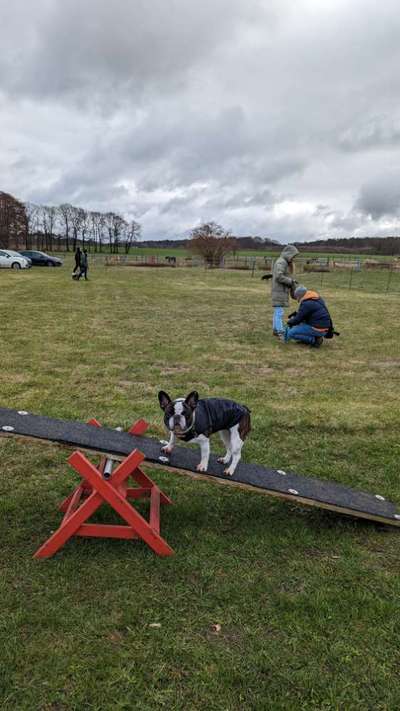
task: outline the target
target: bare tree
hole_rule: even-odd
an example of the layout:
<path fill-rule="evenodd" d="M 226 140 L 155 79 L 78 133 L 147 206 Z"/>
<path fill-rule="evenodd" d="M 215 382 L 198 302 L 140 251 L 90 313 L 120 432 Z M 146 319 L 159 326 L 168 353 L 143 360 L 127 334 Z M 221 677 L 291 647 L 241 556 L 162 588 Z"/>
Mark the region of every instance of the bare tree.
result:
<path fill-rule="evenodd" d="M 48 206 L 44 205 L 39 207 L 39 221 L 41 228 L 45 241 L 45 250 L 53 250 L 53 245 L 54 231 L 56 223 L 57 215 L 57 208 L 54 206 Z"/>
<path fill-rule="evenodd" d="M 28 250 L 34 248 L 34 238 L 37 237 L 39 229 L 39 218 L 40 210 L 39 206 L 33 203 L 25 203 L 26 232 L 25 247 Z"/>
<path fill-rule="evenodd" d="M 71 220 L 73 239 L 73 251 L 75 251 L 77 247 L 79 232 L 81 228 L 82 218 L 82 209 L 71 205 Z"/>
<path fill-rule="evenodd" d="M 104 214 L 96 211 L 89 212 L 90 225 L 90 229 L 91 239 L 93 242 L 95 251 L 102 251 L 102 246 L 105 227 L 106 219 Z"/>
<path fill-rule="evenodd" d="M 127 223 L 125 219 L 121 216 L 116 213 L 110 212 L 105 214 L 106 226 L 108 232 L 110 249 L 110 253 L 118 253 L 119 249 L 119 245 L 121 241 L 124 231 L 127 227 Z"/>
<path fill-rule="evenodd" d="M 213 266 L 219 266 L 225 254 L 231 252 L 234 247 L 234 243 L 229 232 L 225 231 L 223 227 L 213 222 L 209 222 L 201 225 L 191 230 L 191 239 L 189 243 L 189 247 L 193 252 L 202 256 L 208 265 Z"/>
<path fill-rule="evenodd" d="M 0 246 L 6 248 L 13 246 L 18 249 L 20 243 L 26 242 L 26 236 L 27 228 L 25 205 L 9 194 L 0 191 Z"/>
<path fill-rule="evenodd" d="M 106 217 L 104 213 L 100 213 L 100 215 L 98 223 L 98 231 L 97 236 L 98 242 L 99 252 L 102 252 L 102 245 L 105 240 L 104 239 L 106 232 Z"/>
<path fill-rule="evenodd" d="M 44 250 L 42 249 L 47 249 L 47 243 L 46 232 L 47 226 L 46 219 L 45 206 L 41 205 L 38 205 L 38 212 L 37 216 L 38 224 L 38 248 Z"/>
<path fill-rule="evenodd" d="M 126 254 L 128 254 L 133 244 L 137 242 L 140 237 L 141 233 L 141 225 L 133 219 L 127 226 L 125 242 L 124 245 Z"/>
<path fill-rule="evenodd" d="M 110 254 L 112 252 L 113 236 L 113 212 L 109 212 L 104 214 L 104 222 L 106 231 L 108 238 Z"/>
<path fill-rule="evenodd" d="M 58 209 L 59 213 L 60 221 L 62 221 L 64 225 L 65 247 L 68 252 L 70 248 L 69 241 L 70 229 L 72 221 L 73 207 L 71 204 L 65 203 L 60 205 Z"/>
<path fill-rule="evenodd" d="M 78 208 L 81 214 L 81 219 L 80 226 L 82 245 L 84 248 L 87 234 L 90 228 L 90 220 L 89 213 L 83 208 Z M 90 241 L 89 243 L 89 249 L 90 247 Z"/>

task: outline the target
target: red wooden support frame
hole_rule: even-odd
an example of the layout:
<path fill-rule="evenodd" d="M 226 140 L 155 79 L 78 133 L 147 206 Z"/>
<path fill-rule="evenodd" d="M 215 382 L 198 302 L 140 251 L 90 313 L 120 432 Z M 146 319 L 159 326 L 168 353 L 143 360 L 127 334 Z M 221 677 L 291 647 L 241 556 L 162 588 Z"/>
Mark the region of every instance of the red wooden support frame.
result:
<path fill-rule="evenodd" d="M 35 553 L 34 558 L 46 558 L 53 555 L 73 536 L 117 538 L 124 539 L 143 539 L 159 556 L 168 556 L 173 554 L 173 550 L 160 535 L 160 505 L 173 503 L 139 466 L 144 459 L 144 455 L 140 451 L 135 449 L 117 466 L 108 479 L 103 478 L 104 469 L 107 459 L 103 456 L 97 467 L 80 452 L 76 450 L 67 460 L 82 477 L 81 483 L 59 506 L 64 515 L 61 525 Z M 125 525 L 87 523 L 88 520 L 103 503 L 107 503 L 125 520 Z M 149 498 L 150 505 L 149 522 L 128 501 Z M 140 420 L 132 426 L 129 432 L 136 435 L 145 431 L 148 426 L 144 420 Z M 136 485 L 129 488 L 127 484 L 129 476 Z M 96 420 L 90 420 L 90 424 L 101 426 Z"/>
<path fill-rule="evenodd" d="M 149 427 L 148 423 L 145 420 L 141 419 L 136 421 L 135 421 L 128 431 L 130 434 L 139 436 L 143 434 Z M 78 490 L 83 486 L 83 493 L 91 493 L 91 488 L 89 484 L 83 483 L 59 505 L 59 510 L 65 513 L 71 500 Z M 107 459 L 106 457 L 102 456 L 97 467 L 103 476 L 103 474 Z M 86 423 L 99 428 L 103 425 L 95 418 L 92 418 Z"/>

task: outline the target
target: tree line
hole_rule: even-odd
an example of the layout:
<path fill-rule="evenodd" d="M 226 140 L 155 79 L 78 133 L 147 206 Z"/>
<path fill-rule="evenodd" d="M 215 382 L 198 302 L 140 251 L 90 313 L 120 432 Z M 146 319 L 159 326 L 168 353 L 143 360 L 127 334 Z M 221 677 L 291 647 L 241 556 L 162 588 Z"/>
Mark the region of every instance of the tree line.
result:
<path fill-rule="evenodd" d="M 23 203 L 7 193 L 0 192 L 0 246 L 4 248 L 23 249 L 36 249 L 48 251 L 56 250 L 74 251 L 79 246 L 86 247 L 91 251 L 118 253 L 121 248 L 128 253 L 133 244 L 139 240 L 141 235 L 141 225 L 133 219 L 128 221 L 121 215 L 113 211 L 106 212 L 92 211 L 66 203 L 56 206 L 40 205 L 32 203 Z"/>
<path fill-rule="evenodd" d="M 388 236 L 386 237 L 355 237 L 329 238 L 325 240 L 316 240 L 308 242 L 294 242 L 295 246 L 305 251 L 310 251 L 335 253 L 350 253 L 393 256 L 400 254 L 400 236 Z"/>

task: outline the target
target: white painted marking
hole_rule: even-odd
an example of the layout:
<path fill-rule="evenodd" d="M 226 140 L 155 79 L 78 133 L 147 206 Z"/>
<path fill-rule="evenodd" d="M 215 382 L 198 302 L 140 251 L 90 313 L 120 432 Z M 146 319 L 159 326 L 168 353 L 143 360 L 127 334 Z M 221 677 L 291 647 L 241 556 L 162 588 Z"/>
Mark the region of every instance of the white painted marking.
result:
<path fill-rule="evenodd" d="M 277 473 L 281 475 L 286 475 L 286 472 L 282 470 L 277 470 Z"/>
<path fill-rule="evenodd" d="M 169 459 L 168 458 L 163 456 L 159 456 L 159 460 L 164 463 L 168 463 L 169 461 Z"/>
<path fill-rule="evenodd" d="M 381 501 L 385 501 L 385 498 L 383 496 L 379 495 L 375 495 L 375 498 Z"/>
<path fill-rule="evenodd" d="M 21 415 L 26 415 L 30 414 L 28 412 L 24 410 L 22 410 L 18 411 L 18 414 Z"/>
<path fill-rule="evenodd" d="M 183 400 L 181 401 L 176 401 L 174 405 L 174 411 L 176 415 L 181 415 L 183 411 Z"/>
<path fill-rule="evenodd" d="M 396 520 L 400 520 L 400 514 L 395 514 L 394 517 Z"/>
<path fill-rule="evenodd" d="M 5 425 L 6 426 L 2 426 L 2 430 L 7 432 L 11 432 L 14 431 L 14 427 Z"/>
<path fill-rule="evenodd" d="M 298 495 L 300 493 L 297 490 L 289 488 L 288 491 L 290 493 L 294 495 Z"/>

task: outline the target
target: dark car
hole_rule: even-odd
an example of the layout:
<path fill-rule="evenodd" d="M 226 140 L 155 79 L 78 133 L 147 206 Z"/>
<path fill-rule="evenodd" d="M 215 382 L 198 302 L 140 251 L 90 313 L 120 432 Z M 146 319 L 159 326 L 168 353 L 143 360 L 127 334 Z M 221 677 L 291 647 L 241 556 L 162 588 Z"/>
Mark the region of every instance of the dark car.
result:
<path fill-rule="evenodd" d="M 56 257 L 52 256 L 40 251 L 25 250 L 20 252 L 20 254 L 30 259 L 32 263 L 32 266 L 47 266 L 49 267 L 62 266 L 63 262 L 62 260 Z"/>

